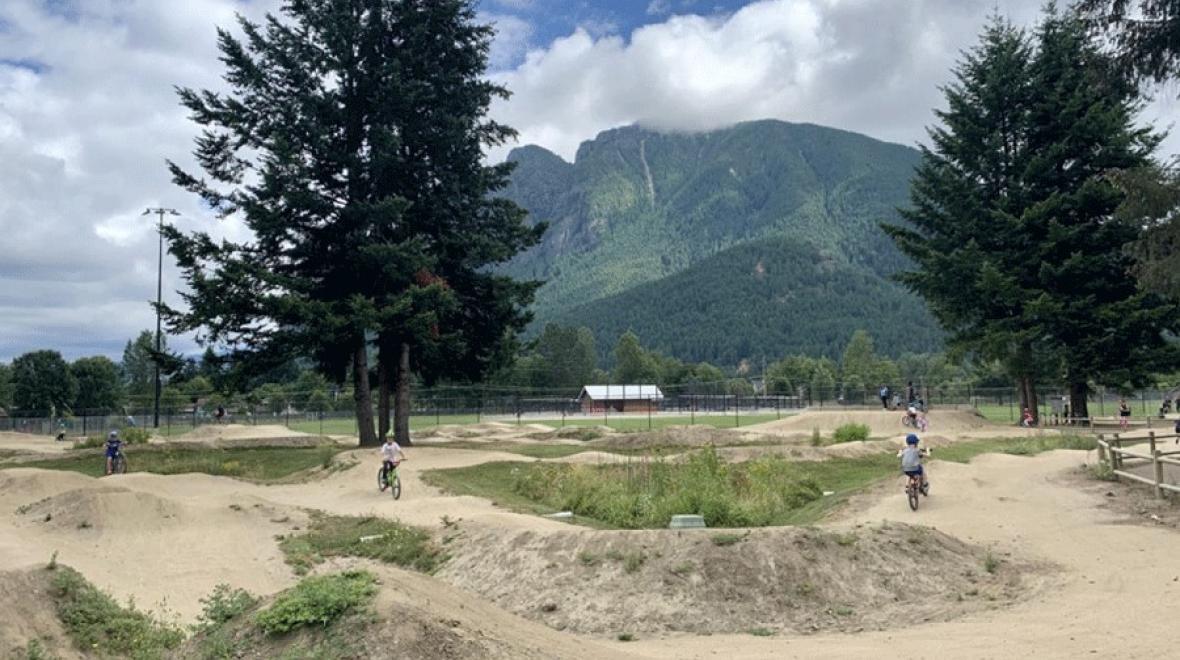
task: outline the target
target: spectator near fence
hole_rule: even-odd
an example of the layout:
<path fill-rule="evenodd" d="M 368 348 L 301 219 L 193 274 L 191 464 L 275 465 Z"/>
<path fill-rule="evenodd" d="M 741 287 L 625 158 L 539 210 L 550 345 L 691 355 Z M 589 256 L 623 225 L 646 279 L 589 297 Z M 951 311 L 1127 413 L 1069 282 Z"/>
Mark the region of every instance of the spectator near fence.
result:
<path fill-rule="evenodd" d="M 883 385 L 879 391 L 879 395 L 883 408 L 887 410 L 889 409 L 889 404 L 890 390 L 887 385 Z"/>

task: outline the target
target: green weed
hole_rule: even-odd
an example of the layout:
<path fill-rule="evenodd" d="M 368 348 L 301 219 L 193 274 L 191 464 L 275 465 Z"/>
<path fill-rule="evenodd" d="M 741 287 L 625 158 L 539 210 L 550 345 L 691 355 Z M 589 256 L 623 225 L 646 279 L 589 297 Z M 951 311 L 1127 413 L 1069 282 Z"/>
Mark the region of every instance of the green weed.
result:
<path fill-rule="evenodd" d="M 207 598 L 200 599 L 203 606 L 202 614 L 198 618 L 198 629 L 208 629 L 217 627 L 239 616 L 256 605 L 258 600 L 247 591 L 240 589 L 232 589 L 228 584 L 218 584 Z"/>
<path fill-rule="evenodd" d="M 299 572 L 305 572 L 326 558 L 348 556 L 369 558 L 429 573 L 433 572 L 445 559 L 426 531 L 389 520 L 373 517 L 333 516 L 318 513 L 313 516 L 307 529 L 299 534 L 284 537 L 279 545 L 289 563 Z"/>
<path fill-rule="evenodd" d="M 840 426 L 834 432 L 833 437 L 835 443 L 841 443 L 857 441 L 866 441 L 869 437 L 870 430 L 867 425 L 856 423 L 849 423 Z"/>
<path fill-rule="evenodd" d="M 184 638 L 184 633 L 179 629 L 158 620 L 150 614 L 139 611 L 131 605 L 125 608 L 117 604 L 114 599 L 91 584 L 77 572 L 69 568 L 58 566 L 52 581 L 52 594 L 58 616 L 77 647 L 90 650 L 101 656 L 124 657 L 147 660 L 163 657 L 167 651 L 179 645 Z"/>
<path fill-rule="evenodd" d="M 256 615 L 255 622 L 264 633 L 271 635 L 283 634 L 304 626 L 329 626 L 346 613 L 359 609 L 367 604 L 376 592 L 375 579 L 370 573 L 362 571 L 350 571 L 345 573 L 306 578 L 291 589 L 279 595 L 271 605 Z"/>

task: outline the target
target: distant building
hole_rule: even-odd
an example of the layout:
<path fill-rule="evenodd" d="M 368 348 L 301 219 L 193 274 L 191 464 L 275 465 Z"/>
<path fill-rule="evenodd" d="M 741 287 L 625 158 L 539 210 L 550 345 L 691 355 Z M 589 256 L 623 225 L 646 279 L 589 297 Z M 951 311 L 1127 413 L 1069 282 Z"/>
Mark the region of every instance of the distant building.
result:
<path fill-rule="evenodd" d="M 646 412 L 659 410 L 664 399 L 664 395 L 657 385 L 588 385 L 583 387 L 578 399 L 581 409 L 585 413 L 615 412 L 619 413 L 636 412 Z"/>

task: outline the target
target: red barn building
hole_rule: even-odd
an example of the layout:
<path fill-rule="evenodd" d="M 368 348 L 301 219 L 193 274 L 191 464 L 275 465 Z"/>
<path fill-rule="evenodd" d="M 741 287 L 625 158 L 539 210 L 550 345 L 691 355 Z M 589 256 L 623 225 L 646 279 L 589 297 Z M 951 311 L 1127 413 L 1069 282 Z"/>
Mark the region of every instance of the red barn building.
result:
<path fill-rule="evenodd" d="M 665 397 L 657 385 L 588 385 L 583 387 L 578 399 L 583 413 L 602 413 L 607 411 L 621 413 L 658 411 Z"/>

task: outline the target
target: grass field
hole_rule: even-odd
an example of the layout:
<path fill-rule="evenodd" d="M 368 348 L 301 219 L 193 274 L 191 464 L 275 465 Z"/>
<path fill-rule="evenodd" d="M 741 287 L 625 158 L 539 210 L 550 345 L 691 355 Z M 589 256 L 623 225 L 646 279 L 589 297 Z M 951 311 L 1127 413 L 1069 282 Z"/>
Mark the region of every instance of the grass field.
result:
<path fill-rule="evenodd" d="M 326 467 L 335 455 L 349 448 L 330 446 L 291 448 L 191 449 L 136 450 L 132 448 L 126 452 L 129 472 L 147 472 L 159 474 L 201 473 L 260 481 L 276 481 L 315 467 Z M 98 453 L 81 456 L 71 456 L 67 458 L 9 464 L 0 467 L 5 468 L 23 467 L 72 471 L 96 477 L 102 476 L 105 470 L 105 459 Z"/>
<path fill-rule="evenodd" d="M 452 494 L 483 497 L 514 511 L 541 515 L 561 510 L 573 511 L 579 524 L 597 528 L 663 527 L 667 520 L 637 515 L 635 509 L 650 506 L 651 499 L 701 489 L 709 490 L 710 498 L 681 498 L 678 513 L 703 513 L 704 506 L 717 497 L 719 480 L 703 478 L 700 471 L 681 464 L 666 464 L 653 472 L 653 460 L 638 458 L 625 464 L 584 466 L 495 462 L 464 468 L 424 472 L 423 480 Z M 763 470 L 774 473 L 774 482 L 833 493 L 819 498 L 790 497 L 759 512 L 759 525 L 794 525 L 815 523 L 850 496 L 898 474 L 897 459 L 889 452 L 866 457 L 811 462 L 778 460 L 751 469 L 727 471 L 721 477 L 735 482 L 732 497 L 764 500 L 760 504 L 766 507 L 767 491 L 749 487 L 751 471 Z M 1030 455 L 1056 449 L 1093 449 L 1095 439 L 1082 436 L 1045 436 L 1036 438 L 979 440 L 937 449 L 936 459 L 963 463 L 983 453 Z"/>

